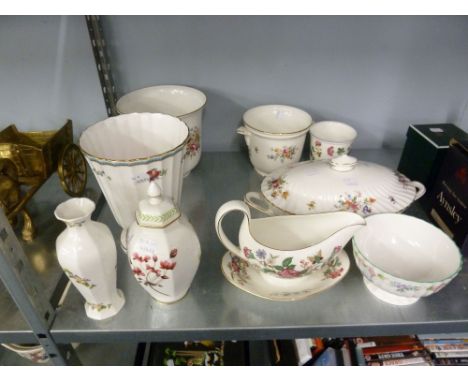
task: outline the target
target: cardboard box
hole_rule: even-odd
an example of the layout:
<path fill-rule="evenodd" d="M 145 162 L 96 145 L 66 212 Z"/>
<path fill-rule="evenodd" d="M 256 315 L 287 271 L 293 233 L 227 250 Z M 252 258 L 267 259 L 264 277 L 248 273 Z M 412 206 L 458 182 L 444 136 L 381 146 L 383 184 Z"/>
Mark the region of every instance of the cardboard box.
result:
<path fill-rule="evenodd" d="M 450 146 L 431 193 L 431 203 L 430 216 L 442 230 L 448 234 L 461 248 L 466 241 L 468 234 L 468 140 L 461 142 L 454 139 L 450 141 Z"/>
<path fill-rule="evenodd" d="M 429 195 L 434 184 L 449 147 L 450 140 L 454 138 L 460 141 L 468 140 L 468 134 L 453 124 L 431 124 L 427 125 L 410 125 L 407 132 L 407 138 L 397 170 L 412 180 L 416 180 L 424 184 L 426 188 L 426 195 Z"/>

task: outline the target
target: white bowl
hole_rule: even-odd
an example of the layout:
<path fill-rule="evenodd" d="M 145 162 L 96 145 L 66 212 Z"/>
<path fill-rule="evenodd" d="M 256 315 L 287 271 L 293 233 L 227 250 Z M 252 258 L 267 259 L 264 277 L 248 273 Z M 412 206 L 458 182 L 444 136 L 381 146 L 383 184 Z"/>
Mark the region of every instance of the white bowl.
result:
<path fill-rule="evenodd" d="M 189 131 L 189 139 L 186 145 L 184 155 L 184 175 L 188 175 L 193 168 L 199 163 L 201 156 L 202 113 L 206 103 L 206 97 L 204 93 L 197 89 L 191 87 L 178 85 L 158 85 L 139 89 L 122 96 L 118 101 L 116 105 L 117 109 L 120 114 L 139 112 L 161 113 L 170 115 L 178 118 L 188 125 Z"/>
<path fill-rule="evenodd" d="M 431 224 L 420 219 L 405 215 L 397 214 L 377 214 L 365 219 L 367 224 L 356 233 L 353 238 L 353 249 L 356 263 L 363 275 L 365 284 L 374 295 L 385 302 L 398 305 L 407 305 L 415 302 L 421 297 L 428 296 L 439 291 L 449 283 L 460 271 L 462 267 L 462 256 L 457 246 L 445 233 Z"/>
<path fill-rule="evenodd" d="M 153 179 L 159 184 L 164 195 L 171 197 L 178 206 L 182 190 L 183 176 L 182 162 L 186 143 L 188 138 L 188 129 L 185 123 L 174 117 L 165 114 L 147 113 L 132 113 L 109 118 L 87 128 L 80 137 L 79 144 L 94 174 L 118 224 L 125 229 L 133 222 L 139 201 L 145 198 L 149 180 Z"/>
<path fill-rule="evenodd" d="M 263 176 L 278 168 L 288 164 L 296 163 L 300 160 L 307 132 L 310 126 L 313 122 L 311 116 L 303 110 L 291 106 L 283 105 L 263 105 L 252 108 L 246 111 L 243 117 L 244 126 L 238 128 L 238 133 L 244 135 L 246 143 L 249 149 L 249 154 L 250 160 L 255 170 Z"/>

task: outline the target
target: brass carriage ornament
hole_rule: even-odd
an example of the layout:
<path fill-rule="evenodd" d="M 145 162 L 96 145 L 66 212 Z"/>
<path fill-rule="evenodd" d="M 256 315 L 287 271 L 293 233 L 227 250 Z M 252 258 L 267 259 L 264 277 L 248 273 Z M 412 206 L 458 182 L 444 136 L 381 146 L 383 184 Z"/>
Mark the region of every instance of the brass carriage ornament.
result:
<path fill-rule="evenodd" d="M 0 131 L 0 204 L 12 225 L 16 222 L 17 215 L 21 213 L 23 220 L 22 238 L 27 241 L 33 240 L 35 230 L 31 218 L 25 208 L 27 203 L 35 193 L 56 170 L 62 187 L 69 196 L 80 196 L 85 190 L 87 179 L 87 169 L 85 159 L 78 146 L 73 143 L 73 134 L 72 121 L 68 119 L 64 126 L 58 130 L 50 131 L 32 131 L 22 132 L 18 131 L 15 125 L 11 125 Z M 27 188 L 23 196 L 21 190 L 22 186 Z"/>

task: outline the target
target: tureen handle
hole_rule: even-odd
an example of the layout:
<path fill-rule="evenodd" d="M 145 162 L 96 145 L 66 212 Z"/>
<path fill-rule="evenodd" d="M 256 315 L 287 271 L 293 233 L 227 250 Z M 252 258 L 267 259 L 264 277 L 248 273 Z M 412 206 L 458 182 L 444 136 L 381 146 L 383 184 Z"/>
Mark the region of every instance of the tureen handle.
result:
<path fill-rule="evenodd" d="M 224 203 L 218 210 L 215 219 L 215 228 L 218 236 L 223 245 L 233 254 L 238 256 L 242 256 L 240 248 L 232 243 L 226 235 L 223 230 L 222 225 L 222 221 L 226 214 L 233 211 L 239 211 L 243 212 L 245 216 L 249 219 L 251 218 L 249 207 L 242 201 L 235 200 Z"/>
<path fill-rule="evenodd" d="M 246 127 L 242 126 L 241 126 L 237 129 L 237 133 L 241 135 L 244 135 L 247 146 L 251 145 L 250 144 L 250 139 L 251 133 Z"/>
<path fill-rule="evenodd" d="M 416 190 L 416 194 L 414 200 L 418 200 L 420 198 L 425 194 L 426 190 L 425 186 L 421 183 L 417 181 L 411 181 L 408 183 L 414 186 Z"/>

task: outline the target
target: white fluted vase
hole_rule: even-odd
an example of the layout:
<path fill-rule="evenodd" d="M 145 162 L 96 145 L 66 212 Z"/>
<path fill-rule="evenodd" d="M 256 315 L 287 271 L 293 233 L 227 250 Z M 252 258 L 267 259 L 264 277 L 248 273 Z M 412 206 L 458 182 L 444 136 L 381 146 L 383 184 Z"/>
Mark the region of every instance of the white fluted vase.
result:
<path fill-rule="evenodd" d="M 205 94 L 199 90 L 191 87 L 178 85 L 157 85 L 136 90 L 126 94 L 118 100 L 116 105 L 117 109 L 120 114 L 136 113 L 162 113 L 176 117 L 186 124 L 189 130 L 189 136 L 184 149 L 184 160 L 183 164 L 184 176 L 187 176 L 197 165 L 201 159 L 202 147 L 202 127 L 203 111 L 205 107 L 207 99 Z"/>
<path fill-rule="evenodd" d="M 82 150 L 96 178 L 116 221 L 124 230 L 121 237 L 122 247 L 127 248 L 124 240 L 126 236 L 125 230 L 133 221 L 139 201 L 146 196 L 146 191 L 150 181 L 157 182 L 165 196 L 169 197 L 179 206 L 183 181 L 183 166 L 184 148 L 189 136 L 189 131 L 187 125 L 178 119 L 168 115 L 153 113 L 133 113 L 108 118 L 89 127 L 84 131 L 79 141 Z"/>
<path fill-rule="evenodd" d="M 73 198 L 58 205 L 55 211 L 56 218 L 64 222 L 67 227 L 58 237 L 56 241 L 56 250 L 59 264 L 73 284 L 85 299 L 85 309 L 88 317 L 97 320 L 105 319 L 113 316 L 118 313 L 123 306 L 125 301 L 124 295 L 116 286 L 117 273 L 116 275 L 117 255 L 116 246 L 111 232 L 105 224 L 91 220 L 91 215 L 95 208 L 95 203 L 87 198 Z"/>

